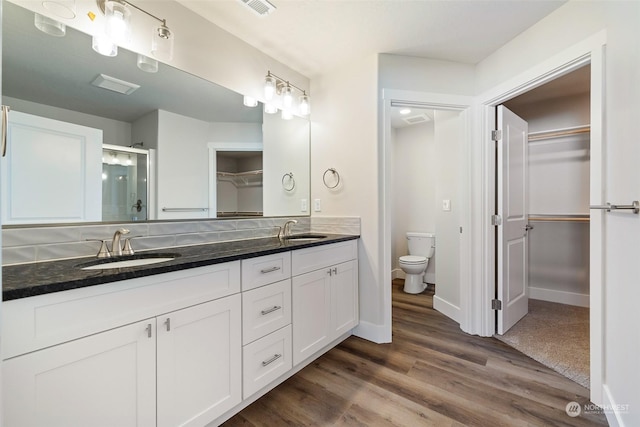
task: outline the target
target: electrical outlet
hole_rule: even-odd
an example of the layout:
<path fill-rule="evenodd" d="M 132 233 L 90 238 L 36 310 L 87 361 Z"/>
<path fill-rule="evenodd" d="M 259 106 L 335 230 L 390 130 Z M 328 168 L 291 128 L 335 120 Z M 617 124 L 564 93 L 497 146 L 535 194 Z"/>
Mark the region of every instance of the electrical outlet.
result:
<path fill-rule="evenodd" d="M 442 210 L 445 211 L 451 211 L 451 200 L 447 199 L 444 199 L 442 203 Z"/>
<path fill-rule="evenodd" d="M 314 199 L 314 211 L 316 212 L 320 212 L 321 210 L 321 200 L 319 199 Z"/>
<path fill-rule="evenodd" d="M 307 199 L 301 199 L 301 212 L 307 212 L 308 208 L 308 206 Z"/>

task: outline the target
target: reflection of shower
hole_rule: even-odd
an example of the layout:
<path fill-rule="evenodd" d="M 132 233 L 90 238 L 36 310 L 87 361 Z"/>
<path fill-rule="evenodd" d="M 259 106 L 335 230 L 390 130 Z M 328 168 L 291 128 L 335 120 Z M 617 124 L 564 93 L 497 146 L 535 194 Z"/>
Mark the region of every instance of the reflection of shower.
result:
<path fill-rule="evenodd" d="M 135 143 L 129 146 L 131 148 L 135 148 L 137 146 L 143 147 L 143 144 L 145 143 L 141 142 L 139 143 Z"/>

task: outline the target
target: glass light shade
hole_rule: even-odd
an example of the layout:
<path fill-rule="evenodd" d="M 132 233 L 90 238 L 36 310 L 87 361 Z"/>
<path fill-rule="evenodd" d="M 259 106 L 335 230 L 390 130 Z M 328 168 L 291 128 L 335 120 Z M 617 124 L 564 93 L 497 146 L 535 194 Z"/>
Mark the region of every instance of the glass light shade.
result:
<path fill-rule="evenodd" d="M 92 38 L 92 46 L 93 50 L 102 55 L 112 57 L 117 55 L 118 50 L 117 45 L 112 42 L 109 38 L 104 35 L 94 35 Z"/>
<path fill-rule="evenodd" d="M 57 37 L 61 37 L 65 36 L 66 32 L 66 28 L 65 24 L 64 24 L 52 19 L 36 13 L 34 19 L 34 24 L 36 28 L 45 33 L 49 35 Z"/>
<path fill-rule="evenodd" d="M 299 108 L 300 114 L 305 116 L 310 114 L 310 110 L 309 97 L 306 95 L 302 95 L 299 99 Z"/>
<path fill-rule="evenodd" d="M 144 55 L 138 54 L 137 57 L 137 66 L 140 70 L 151 73 L 156 73 L 158 70 L 158 61 L 152 58 L 150 58 Z"/>
<path fill-rule="evenodd" d="M 76 17 L 76 0 L 43 0 L 42 3 L 43 7 L 48 10 L 55 15 L 62 18 L 68 19 L 72 19 Z"/>
<path fill-rule="evenodd" d="M 106 20 L 105 33 L 114 44 L 121 44 L 130 40 L 131 32 L 131 13 L 125 3 L 122 3 L 116 0 L 112 0 L 105 3 L 105 16 Z"/>
<path fill-rule="evenodd" d="M 264 107 L 264 112 L 268 114 L 273 114 L 277 113 L 278 109 L 277 107 L 272 104 L 265 104 Z"/>
<path fill-rule="evenodd" d="M 248 107 L 255 107 L 258 105 L 258 101 L 255 98 L 245 95 L 243 100 L 243 104 Z"/>
<path fill-rule="evenodd" d="M 290 120 L 293 118 L 293 114 L 289 110 L 283 109 L 281 114 L 281 118 L 285 120 Z"/>
<path fill-rule="evenodd" d="M 264 88 L 265 99 L 268 101 L 273 99 L 274 96 L 276 91 L 276 79 L 273 77 L 268 75 L 265 79 Z"/>
<path fill-rule="evenodd" d="M 282 94 L 283 98 L 283 105 L 285 109 L 287 109 L 291 107 L 293 103 L 293 96 L 292 89 L 288 84 L 283 90 Z"/>
<path fill-rule="evenodd" d="M 175 35 L 165 24 L 152 27 L 151 53 L 157 58 L 164 61 L 170 61 L 173 57 L 173 51 Z"/>

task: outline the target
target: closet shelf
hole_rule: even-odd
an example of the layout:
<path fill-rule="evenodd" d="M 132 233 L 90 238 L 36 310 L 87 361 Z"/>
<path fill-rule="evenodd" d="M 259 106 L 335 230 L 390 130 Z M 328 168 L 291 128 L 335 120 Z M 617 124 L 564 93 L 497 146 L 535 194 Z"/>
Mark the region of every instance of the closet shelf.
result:
<path fill-rule="evenodd" d="M 262 180 L 263 170 L 253 170 L 255 171 L 236 172 L 238 173 L 226 172 L 217 172 L 217 180 L 223 182 L 229 182 L 233 183 L 237 187 L 247 187 L 262 186 Z"/>

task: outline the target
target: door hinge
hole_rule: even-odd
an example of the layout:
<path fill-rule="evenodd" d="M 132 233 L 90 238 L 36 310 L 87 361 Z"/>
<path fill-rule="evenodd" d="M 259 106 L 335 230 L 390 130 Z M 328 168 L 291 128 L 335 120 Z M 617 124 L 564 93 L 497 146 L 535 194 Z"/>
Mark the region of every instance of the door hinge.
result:
<path fill-rule="evenodd" d="M 492 130 L 491 133 L 491 139 L 494 141 L 500 141 L 502 137 L 502 131 L 500 130 Z"/>
<path fill-rule="evenodd" d="M 493 299 L 491 302 L 491 309 L 494 310 L 502 310 L 502 303 L 501 301 L 497 299 Z"/>
<path fill-rule="evenodd" d="M 502 225 L 502 221 L 501 216 L 496 214 L 491 216 L 491 225 L 495 226 L 499 226 Z"/>

